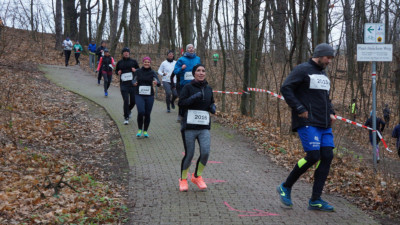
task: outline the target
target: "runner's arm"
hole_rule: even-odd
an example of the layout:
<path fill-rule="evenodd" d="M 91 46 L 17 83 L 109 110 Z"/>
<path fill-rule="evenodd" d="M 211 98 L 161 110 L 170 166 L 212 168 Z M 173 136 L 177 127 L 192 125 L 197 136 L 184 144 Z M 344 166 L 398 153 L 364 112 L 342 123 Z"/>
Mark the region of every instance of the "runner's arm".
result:
<path fill-rule="evenodd" d="M 295 95 L 294 90 L 303 82 L 305 74 L 304 72 L 300 70 L 295 68 L 289 75 L 284 82 L 280 90 L 285 99 L 286 103 L 295 111 L 299 114 L 300 114 L 307 111 L 307 110 Z"/>

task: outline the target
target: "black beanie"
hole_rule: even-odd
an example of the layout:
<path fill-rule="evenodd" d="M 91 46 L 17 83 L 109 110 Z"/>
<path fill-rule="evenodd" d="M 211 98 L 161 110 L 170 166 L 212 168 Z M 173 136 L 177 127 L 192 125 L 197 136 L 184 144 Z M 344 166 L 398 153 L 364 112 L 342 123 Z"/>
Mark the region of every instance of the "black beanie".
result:
<path fill-rule="evenodd" d="M 198 64 L 194 66 L 192 70 L 193 77 L 195 75 L 195 71 L 196 71 L 199 66 L 200 68 L 200 66 L 205 68 L 206 67 L 202 64 Z"/>
<path fill-rule="evenodd" d="M 334 56 L 334 50 L 329 44 L 325 43 L 320 43 L 322 44 L 317 45 L 315 49 L 312 57 L 315 58 L 326 56 Z"/>

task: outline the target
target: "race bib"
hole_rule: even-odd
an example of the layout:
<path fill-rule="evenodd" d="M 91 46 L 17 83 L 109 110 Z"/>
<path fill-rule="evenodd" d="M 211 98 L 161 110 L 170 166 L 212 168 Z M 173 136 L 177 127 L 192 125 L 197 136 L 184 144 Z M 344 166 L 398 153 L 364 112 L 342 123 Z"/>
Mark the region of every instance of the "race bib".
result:
<path fill-rule="evenodd" d="M 142 95 L 151 95 L 151 86 L 139 86 L 139 94 Z"/>
<path fill-rule="evenodd" d="M 193 80 L 194 78 L 193 74 L 191 73 L 193 72 L 185 72 L 184 76 L 184 80 Z"/>
<path fill-rule="evenodd" d="M 310 89 L 316 89 L 329 91 L 330 89 L 330 82 L 329 78 L 324 75 L 318 74 L 312 74 L 314 75 L 309 75 L 310 79 Z"/>
<path fill-rule="evenodd" d="M 109 66 L 112 70 L 113 68 L 112 64 L 109 64 Z"/>
<path fill-rule="evenodd" d="M 210 117 L 208 112 L 207 111 L 195 110 L 188 110 L 187 119 L 187 124 L 204 125 L 209 125 Z"/>
<path fill-rule="evenodd" d="M 78 51 L 79 49 L 79 47 L 76 47 L 75 50 Z"/>
<path fill-rule="evenodd" d="M 125 73 L 121 74 L 121 80 L 124 81 L 128 81 L 133 79 L 133 76 L 131 72 L 127 72 L 129 73 Z"/>

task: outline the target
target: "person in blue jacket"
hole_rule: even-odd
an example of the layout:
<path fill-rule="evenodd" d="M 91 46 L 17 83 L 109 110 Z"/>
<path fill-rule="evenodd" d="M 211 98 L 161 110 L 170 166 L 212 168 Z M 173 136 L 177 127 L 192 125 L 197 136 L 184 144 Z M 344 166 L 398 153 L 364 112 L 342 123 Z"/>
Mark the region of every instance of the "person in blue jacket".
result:
<path fill-rule="evenodd" d="M 91 68 L 94 72 L 96 69 L 95 61 L 96 51 L 96 45 L 94 40 L 92 40 L 88 47 L 89 53 L 89 60 L 90 70 Z"/>
<path fill-rule="evenodd" d="M 201 63 L 200 57 L 196 56 L 195 49 L 193 44 L 188 44 L 186 47 L 186 52 L 177 61 L 174 68 L 174 73 L 177 77 L 177 80 L 179 80 L 179 87 L 178 84 L 176 88 L 178 95 L 180 94 L 180 90 L 182 90 L 185 85 L 190 83 L 194 78 L 192 72 L 193 67 L 198 64 L 202 64 Z M 178 114 L 178 122 L 180 122 L 180 117 Z M 180 111 L 179 115 L 180 113 L 181 115 L 181 109 L 179 109 Z"/>
<path fill-rule="evenodd" d="M 398 152 L 398 156 L 400 157 L 400 122 L 394 129 L 392 132 L 392 137 L 395 138 L 396 138 L 396 148 Z"/>

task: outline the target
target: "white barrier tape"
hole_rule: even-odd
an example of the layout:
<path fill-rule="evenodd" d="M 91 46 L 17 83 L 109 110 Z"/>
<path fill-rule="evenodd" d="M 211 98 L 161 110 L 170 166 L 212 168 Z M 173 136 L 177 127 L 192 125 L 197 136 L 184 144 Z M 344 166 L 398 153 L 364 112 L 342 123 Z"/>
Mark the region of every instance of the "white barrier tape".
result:
<path fill-rule="evenodd" d="M 215 93 L 232 94 L 236 94 L 240 95 L 244 93 L 240 92 L 234 92 L 220 91 L 212 91 Z"/>
<path fill-rule="evenodd" d="M 392 152 L 388 147 L 380 132 L 362 124 L 358 123 L 342 117 L 340 116 L 335 115 L 335 118 L 350 124 L 367 129 L 372 131 L 376 131 L 378 136 L 381 140 L 384 146 L 387 151 Z M 275 93 L 272 92 L 264 89 L 252 88 L 248 88 L 248 91 L 261 92 L 269 93 L 270 94 L 275 97 L 280 98 L 278 99 L 284 100 L 284 97 Z"/>

